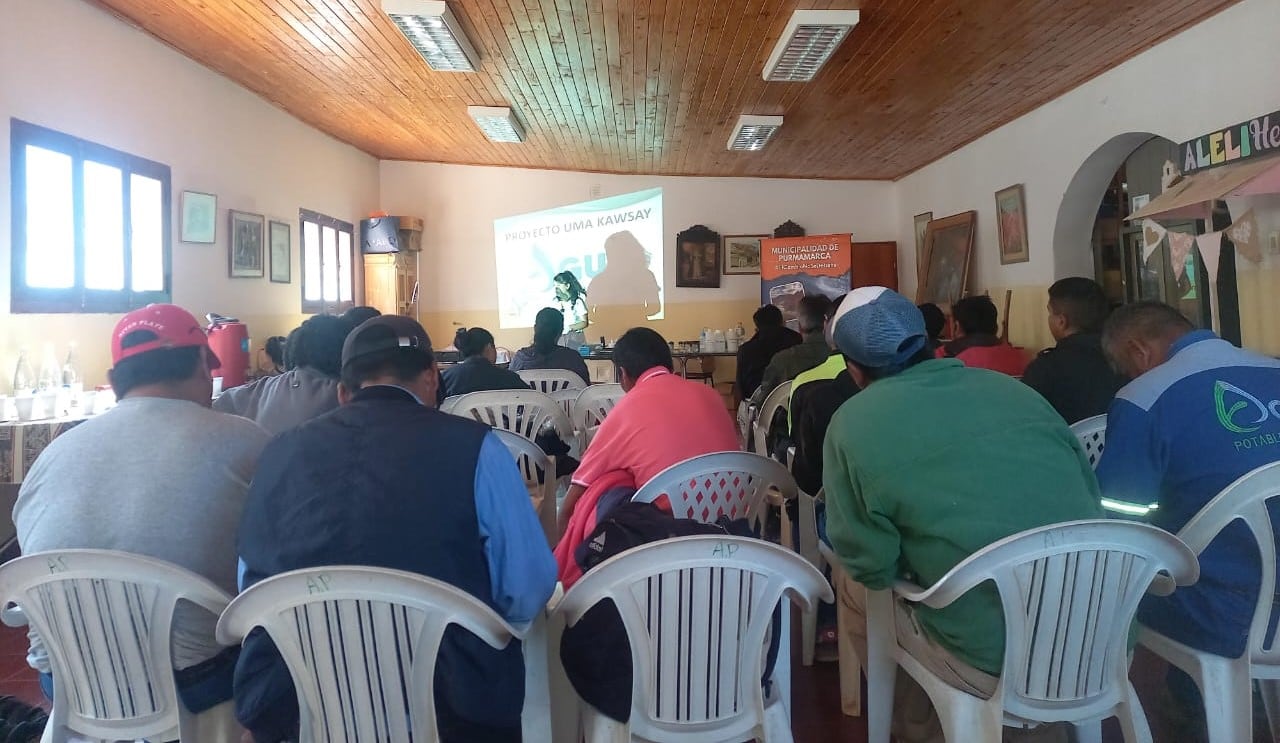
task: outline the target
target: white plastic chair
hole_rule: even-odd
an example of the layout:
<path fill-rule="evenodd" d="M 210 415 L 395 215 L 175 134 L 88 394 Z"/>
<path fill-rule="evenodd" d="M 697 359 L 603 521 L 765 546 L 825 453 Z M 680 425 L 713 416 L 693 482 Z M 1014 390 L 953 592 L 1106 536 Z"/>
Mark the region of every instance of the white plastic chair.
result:
<path fill-rule="evenodd" d="M 765 397 L 751 426 L 752 433 L 750 450 L 764 456 L 769 456 L 767 444 L 767 435 L 774 416 L 777 410 L 786 407 L 789 401 L 792 381 L 786 381 L 779 385 Z"/>
<path fill-rule="evenodd" d="M 1091 467 L 1096 470 L 1105 447 L 1105 441 L 1107 422 L 1107 415 L 1103 414 L 1081 420 L 1070 426 L 1071 430 L 1077 437 L 1084 449 Z"/>
<path fill-rule="evenodd" d="M 205 578 L 164 561 L 116 551 L 79 549 L 44 552 L 17 558 L 0 567 L 0 606 L 14 601 L 44 643 L 55 680 L 52 710 L 43 741 L 61 743 L 74 737 L 110 740 L 238 741 L 241 734 L 228 702 L 199 715 L 190 714 L 177 697 L 171 653 L 171 629 L 175 606 L 181 599 L 218 616 L 231 598 Z"/>
<path fill-rule="evenodd" d="M 632 497 L 635 502 L 653 502 L 664 495 L 668 498 L 674 517 L 691 519 L 704 523 L 714 523 L 723 515 L 732 520 L 746 518 L 754 527 L 761 528 L 766 513 L 770 489 L 779 494 L 784 501 L 796 497 L 797 487 L 790 473 L 777 461 L 755 454 L 743 452 L 715 452 L 686 460 L 669 467 L 656 475 Z"/>
<path fill-rule="evenodd" d="M 523 437 L 508 431 L 498 430 L 494 432 L 515 458 L 517 467 L 525 483 L 550 547 L 554 548 L 559 538 L 556 491 L 557 487 L 555 460 L 547 455 L 534 443 Z"/>
<path fill-rule="evenodd" d="M 1233 743 L 1237 741 L 1252 741 L 1251 679 L 1261 679 L 1272 736 L 1280 735 L 1280 706 L 1276 688 L 1280 683 L 1280 649 L 1267 634 L 1276 582 L 1276 541 L 1267 507 L 1267 502 L 1280 495 L 1280 466 L 1280 462 L 1258 468 L 1236 480 L 1206 505 L 1177 534 L 1198 555 L 1230 524 L 1238 520 L 1245 522 L 1262 554 L 1260 592 L 1250 628 L 1246 652 L 1239 658 L 1227 658 L 1196 650 L 1145 627 L 1140 630 L 1139 642 L 1191 676 L 1202 692 L 1210 743 Z"/>
<path fill-rule="evenodd" d="M 669 743 L 736 743 L 753 738 L 768 743 L 791 741 L 789 606 L 781 610 L 780 645 L 767 699 L 761 686 L 772 612 L 784 595 L 807 610 L 819 599 L 831 600 L 831 589 L 821 574 L 794 553 L 759 539 L 697 535 L 650 543 L 615 556 L 591 570 L 569 590 L 555 611 L 572 627 L 589 609 L 607 598 L 616 604 L 628 636 L 632 655 L 632 708 L 628 724 L 619 723 L 582 703 L 586 742 L 661 741 Z"/>
<path fill-rule="evenodd" d="M 1101 742 L 1101 719 L 1117 715 L 1126 741 L 1150 743 L 1152 737 L 1138 698 L 1128 679 L 1127 637 L 1139 602 L 1160 571 L 1166 571 L 1177 586 L 1195 582 L 1200 568 L 1194 554 L 1177 538 L 1160 529 L 1142 524 L 1110 520 L 1083 520 L 1032 529 L 1000 540 L 963 560 L 927 590 L 900 580 L 891 591 L 868 591 L 868 719 L 870 743 L 888 743 L 896 663 L 926 690 L 937 710 L 947 741 L 999 741 L 1003 724 L 1022 726 L 1061 721 L 1075 723 L 1081 741 Z M 1005 649 L 1002 673 L 991 699 L 984 700 L 944 683 L 899 645 L 895 630 L 893 601 L 899 599 L 941 609 L 986 581 L 994 581 L 1004 610 Z"/>
<path fill-rule="evenodd" d="M 438 740 L 433 692 L 436 661 L 445 630 L 455 624 L 499 650 L 512 640 L 525 634 L 510 625 L 479 599 L 449 584 L 410 572 L 359 566 L 335 566 L 292 571 L 259 582 L 232 600 L 217 624 L 218 642 L 237 644 L 255 627 L 262 627 L 272 639 L 288 667 L 297 692 L 300 717 L 300 743 L 376 740 L 397 743 L 412 740 L 433 743 Z M 523 714 L 525 740 L 549 740 L 550 732 L 545 706 L 540 714 Z M 545 677 L 526 690 L 525 711 L 533 704 L 545 705 Z"/>
<path fill-rule="evenodd" d="M 573 428 L 566 413 L 558 402 L 549 396 L 533 390 L 494 390 L 469 393 L 446 399 L 441 411 L 451 414 L 474 419 L 497 429 L 509 431 L 533 441 L 541 428 L 549 423 L 555 428 L 564 442 L 573 444 Z"/>
<path fill-rule="evenodd" d="M 797 552 L 819 571 L 824 573 L 827 562 L 821 552 L 816 519 L 818 501 L 824 500 L 824 492 L 820 489 L 817 495 L 813 497 L 797 488 L 797 517 L 794 526 L 786 506 L 781 508 L 781 541 L 784 546 Z M 817 639 L 817 612 L 802 615 L 802 664 L 807 667 L 813 664 Z M 792 471 L 796 447 L 792 446 L 787 449 L 787 470 Z M 793 539 L 793 531 L 798 539 Z"/>
<path fill-rule="evenodd" d="M 516 372 L 532 389 L 548 394 L 564 389 L 579 390 L 584 389 L 587 385 L 579 375 L 573 372 L 561 369 L 547 369 L 543 370 L 523 370 Z"/>
<path fill-rule="evenodd" d="M 581 390 L 572 408 L 572 423 L 578 434 L 580 451 L 585 452 L 590 442 L 604 419 L 625 393 L 619 383 L 595 384 Z"/>

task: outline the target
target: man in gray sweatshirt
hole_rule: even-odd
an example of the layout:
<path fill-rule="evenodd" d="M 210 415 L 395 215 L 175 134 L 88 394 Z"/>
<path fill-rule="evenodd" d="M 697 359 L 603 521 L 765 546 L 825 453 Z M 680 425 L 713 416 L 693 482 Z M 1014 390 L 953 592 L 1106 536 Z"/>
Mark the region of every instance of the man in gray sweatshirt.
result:
<path fill-rule="evenodd" d="M 235 596 L 237 585 L 236 534 L 250 480 L 269 437 L 256 423 L 209 410 L 212 390 L 211 370 L 218 366 L 202 328 L 188 312 L 174 305 L 152 305 L 125 315 L 113 333 L 111 382 L 120 402 L 113 410 L 86 421 L 57 438 L 40 454 L 23 483 L 12 515 L 23 554 L 60 549 L 87 548 L 118 550 L 161 559 L 201 575 Z M 179 689 L 190 711 L 198 712 L 230 699 L 235 650 L 225 651 L 213 639 L 217 617 L 186 602 L 178 604 L 173 624 L 173 656 Z M 28 662 L 41 673 L 46 693 L 52 689 L 48 657 L 39 637 L 32 632 Z"/>

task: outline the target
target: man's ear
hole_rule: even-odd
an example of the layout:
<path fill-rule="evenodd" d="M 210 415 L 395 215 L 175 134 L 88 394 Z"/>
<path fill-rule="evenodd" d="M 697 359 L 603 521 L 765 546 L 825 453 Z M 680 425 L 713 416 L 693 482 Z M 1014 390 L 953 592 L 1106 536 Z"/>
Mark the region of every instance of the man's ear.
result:
<path fill-rule="evenodd" d="M 337 389 L 337 393 L 339 404 L 342 405 L 348 404 L 355 394 L 355 390 L 350 390 L 345 383 L 340 382 Z"/>
<path fill-rule="evenodd" d="M 424 390 L 428 393 L 423 402 L 429 406 L 434 407 L 434 403 L 437 398 L 440 381 L 438 368 L 434 360 L 431 365 L 423 372 L 422 382 Z"/>

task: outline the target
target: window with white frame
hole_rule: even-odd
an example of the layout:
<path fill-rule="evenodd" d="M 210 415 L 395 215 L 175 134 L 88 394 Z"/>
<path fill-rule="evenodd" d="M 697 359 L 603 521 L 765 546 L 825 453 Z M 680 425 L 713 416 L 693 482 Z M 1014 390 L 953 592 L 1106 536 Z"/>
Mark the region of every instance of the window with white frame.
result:
<path fill-rule="evenodd" d="M 339 313 L 354 306 L 353 283 L 354 229 L 352 224 L 304 208 L 300 213 L 302 288 L 302 313 Z"/>
<path fill-rule="evenodd" d="M 12 246 L 11 311 L 17 313 L 50 312 L 123 312 L 154 302 L 169 302 L 171 294 L 170 231 L 170 167 L 17 119 L 11 119 Z"/>

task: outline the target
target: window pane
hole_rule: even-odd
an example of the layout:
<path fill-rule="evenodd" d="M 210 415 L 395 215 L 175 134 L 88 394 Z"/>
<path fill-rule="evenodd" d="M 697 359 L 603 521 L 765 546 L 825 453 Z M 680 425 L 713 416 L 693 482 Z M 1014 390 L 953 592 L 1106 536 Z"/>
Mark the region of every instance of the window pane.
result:
<path fill-rule="evenodd" d="M 321 269 L 320 246 L 320 228 L 315 222 L 304 222 L 302 239 L 304 274 L 303 278 L 304 300 L 309 301 L 319 301 L 321 297 Z"/>
<path fill-rule="evenodd" d="M 163 235 L 163 206 L 162 185 L 159 180 L 135 174 L 130 174 L 131 222 L 131 287 L 134 292 L 164 290 Z"/>
<path fill-rule="evenodd" d="M 352 249 L 351 233 L 343 231 L 338 233 L 338 264 L 339 302 L 353 302 L 352 291 L 352 268 L 350 264 Z"/>
<path fill-rule="evenodd" d="M 336 301 L 338 296 L 337 265 L 337 232 L 334 228 L 326 226 L 322 228 L 322 258 L 321 262 L 323 273 L 323 298 L 325 302 Z"/>
<path fill-rule="evenodd" d="M 117 291 L 124 289 L 124 251 L 122 171 L 118 168 L 92 161 L 85 161 L 83 165 L 84 185 L 84 234 L 85 288 Z"/>
<path fill-rule="evenodd" d="M 35 288 L 70 288 L 75 284 L 74 245 L 74 213 L 72 187 L 72 158 L 68 155 L 29 145 L 25 149 L 26 179 L 26 285 Z"/>

